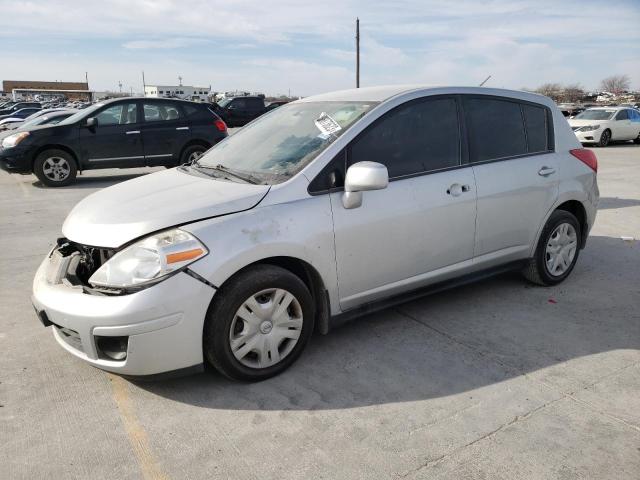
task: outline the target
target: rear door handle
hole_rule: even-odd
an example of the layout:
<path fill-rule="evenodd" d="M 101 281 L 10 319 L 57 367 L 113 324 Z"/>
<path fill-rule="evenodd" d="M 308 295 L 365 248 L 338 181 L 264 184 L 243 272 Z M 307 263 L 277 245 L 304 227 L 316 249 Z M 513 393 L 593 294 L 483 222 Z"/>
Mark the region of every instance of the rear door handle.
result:
<path fill-rule="evenodd" d="M 554 173 L 555 173 L 556 170 L 553 168 L 544 166 L 538 171 L 538 175 L 546 177 Z"/>
<path fill-rule="evenodd" d="M 462 194 L 462 193 L 470 191 L 470 186 L 466 184 L 465 185 L 461 185 L 457 183 L 453 183 L 447 190 L 446 193 L 452 196 L 456 197 Z"/>
<path fill-rule="evenodd" d="M 127 135 L 140 134 L 140 131 L 138 130 L 134 130 L 132 131 L 127 131 L 126 133 Z"/>
<path fill-rule="evenodd" d="M 177 127 L 176 130 L 189 130 L 189 127 L 188 126 L 185 126 L 181 127 Z"/>

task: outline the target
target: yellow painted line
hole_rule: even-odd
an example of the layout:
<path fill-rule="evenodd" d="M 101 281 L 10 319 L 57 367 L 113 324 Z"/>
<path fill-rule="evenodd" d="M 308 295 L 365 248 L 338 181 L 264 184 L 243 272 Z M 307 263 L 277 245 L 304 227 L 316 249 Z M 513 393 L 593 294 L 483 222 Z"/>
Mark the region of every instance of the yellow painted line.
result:
<path fill-rule="evenodd" d="M 112 386 L 113 396 L 120 414 L 130 444 L 133 450 L 141 470 L 144 478 L 148 480 L 168 480 L 169 477 L 164 473 L 154 457 L 148 442 L 147 434 L 145 430 L 138 420 L 135 414 L 133 404 L 129 395 L 127 382 L 117 375 L 108 374 Z"/>

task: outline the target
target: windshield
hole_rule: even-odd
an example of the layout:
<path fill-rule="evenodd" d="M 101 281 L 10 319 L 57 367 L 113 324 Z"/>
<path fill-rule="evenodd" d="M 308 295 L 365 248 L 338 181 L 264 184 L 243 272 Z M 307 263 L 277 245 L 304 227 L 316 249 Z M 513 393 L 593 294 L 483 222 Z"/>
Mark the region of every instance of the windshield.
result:
<path fill-rule="evenodd" d="M 73 124 L 79 120 L 85 118 L 89 118 L 92 114 L 94 112 L 105 105 L 101 102 L 93 105 L 77 112 L 66 119 L 60 122 L 61 125 Z"/>
<path fill-rule="evenodd" d="M 593 120 L 607 120 L 611 118 L 616 112 L 616 110 L 604 110 L 595 109 L 591 110 L 587 110 L 574 117 L 574 119 Z"/>
<path fill-rule="evenodd" d="M 372 102 L 304 102 L 288 104 L 273 110 L 215 146 L 199 159 L 196 165 L 213 168 L 219 166 L 248 174 L 267 182 L 280 183 L 299 171 L 332 143 L 359 119 L 374 107 L 378 103 Z"/>
<path fill-rule="evenodd" d="M 218 102 L 218 105 L 221 107 L 225 107 L 231 102 L 232 98 L 233 97 L 227 97 Z"/>

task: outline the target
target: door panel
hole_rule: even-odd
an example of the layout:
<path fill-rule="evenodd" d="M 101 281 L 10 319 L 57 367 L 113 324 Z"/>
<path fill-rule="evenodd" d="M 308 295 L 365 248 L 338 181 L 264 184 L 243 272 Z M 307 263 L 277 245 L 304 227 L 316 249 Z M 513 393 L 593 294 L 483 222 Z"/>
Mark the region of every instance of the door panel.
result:
<path fill-rule="evenodd" d="M 492 253 L 504 252 L 504 257 L 500 254 L 489 257 L 497 262 L 522 258 L 528 255 L 530 248 L 536 240 L 536 234 L 546 214 L 553 204 L 558 195 L 558 163 L 555 153 L 545 154 L 473 166 L 477 187 L 477 224 L 475 258 Z M 546 171 L 540 171 L 546 167 Z"/>
<path fill-rule="evenodd" d="M 112 104 L 94 115 L 99 124 L 93 129 L 81 127 L 79 135 L 80 139 L 82 161 L 87 168 L 130 167 L 144 166 L 144 156 L 142 135 L 140 130 L 141 126 L 137 119 L 137 106 L 136 102 Z"/>
<path fill-rule="evenodd" d="M 385 190 L 363 192 L 363 206 L 355 209 L 345 209 L 342 204 L 342 192 L 331 193 L 331 202 L 333 214 L 341 308 L 346 309 L 399 292 L 394 283 L 409 279 L 400 286 L 400 291 L 413 289 L 428 283 L 421 275 L 465 261 L 470 261 L 473 255 L 475 224 L 475 185 L 471 167 L 391 182 Z M 456 184 L 469 186 L 469 190 L 456 196 L 446 193 L 450 186 Z"/>
<path fill-rule="evenodd" d="M 177 165 L 182 147 L 191 139 L 190 123 L 184 116 L 178 105 L 173 102 L 143 101 L 144 121 L 142 129 L 144 144 L 145 162 L 147 166 L 170 165 Z"/>

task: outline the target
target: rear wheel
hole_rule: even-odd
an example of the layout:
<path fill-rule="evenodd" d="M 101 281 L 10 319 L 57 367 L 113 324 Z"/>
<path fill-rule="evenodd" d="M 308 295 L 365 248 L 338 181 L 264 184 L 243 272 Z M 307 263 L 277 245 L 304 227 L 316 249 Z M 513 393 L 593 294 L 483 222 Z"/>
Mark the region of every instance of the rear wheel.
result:
<path fill-rule="evenodd" d="M 227 377 L 245 381 L 260 381 L 276 375 L 288 368 L 298 357 L 306 345 L 313 331 L 314 311 L 312 296 L 304 283 L 295 275 L 280 267 L 268 265 L 258 265 L 242 272 L 232 279 L 217 292 L 206 318 L 203 337 L 204 354 L 209 363 Z"/>
<path fill-rule="evenodd" d="M 77 166 L 73 157 L 65 151 L 56 149 L 52 149 L 41 152 L 36 158 L 34 163 L 33 172 L 44 185 L 51 187 L 59 187 L 69 185 L 75 180 L 77 173 Z"/>
<path fill-rule="evenodd" d="M 600 141 L 598 142 L 598 146 L 601 147 L 606 147 L 610 142 L 611 138 L 611 134 L 610 130 L 606 129 L 601 135 Z"/>
<path fill-rule="evenodd" d="M 640 132 L 638 136 L 639 137 L 637 137 L 632 141 L 636 144 L 640 144 Z"/>
<path fill-rule="evenodd" d="M 562 210 L 557 210 L 552 213 L 543 230 L 538 243 L 535 254 L 523 271 L 524 276 L 533 283 L 546 286 L 558 284 L 567 278 L 573 269 L 579 256 L 581 232 L 579 223 L 575 216 L 569 212 Z"/>

